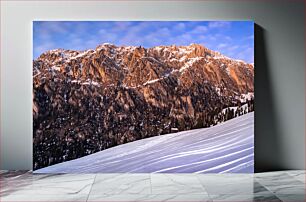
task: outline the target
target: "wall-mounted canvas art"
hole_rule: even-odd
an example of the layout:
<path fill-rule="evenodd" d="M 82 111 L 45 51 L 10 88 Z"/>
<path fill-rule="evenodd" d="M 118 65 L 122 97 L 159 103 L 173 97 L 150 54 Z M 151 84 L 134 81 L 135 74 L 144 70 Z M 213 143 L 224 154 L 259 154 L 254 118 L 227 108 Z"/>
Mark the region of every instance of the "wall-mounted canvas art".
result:
<path fill-rule="evenodd" d="M 251 173 L 254 169 L 254 23 L 250 21 L 33 21 L 33 169 L 35 173 Z"/>

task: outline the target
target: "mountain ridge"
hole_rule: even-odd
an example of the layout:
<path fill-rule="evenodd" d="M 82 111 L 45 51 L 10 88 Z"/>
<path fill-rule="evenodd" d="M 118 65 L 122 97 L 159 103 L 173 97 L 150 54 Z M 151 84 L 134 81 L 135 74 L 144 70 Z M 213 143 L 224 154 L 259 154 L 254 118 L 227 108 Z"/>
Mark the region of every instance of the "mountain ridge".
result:
<path fill-rule="evenodd" d="M 95 50 L 77 51 L 58 49 L 45 52 L 33 62 L 33 103 L 34 133 L 34 169 L 87 155 L 110 147 L 148 137 L 179 131 L 212 126 L 235 117 L 254 110 L 253 102 L 254 96 L 254 66 L 238 60 L 233 60 L 198 44 L 192 44 L 188 46 L 158 46 L 151 48 L 147 48 L 131 46 L 116 46 L 112 44 L 98 45 Z"/>
<path fill-rule="evenodd" d="M 221 62 L 221 69 L 223 64 L 229 62 L 233 65 L 232 63 L 243 64 L 243 65 L 254 69 L 254 66 L 245 62 L 241 60 L 236 60 L 225 56 L 218 52 L 210 50 L 198 44 L 192 44 L 189 46 L 177 46 L 173 45 L 169 46 L 156 46 L 148 49 L 142 47 L 130 46 L 116 46 L 112 44 L 107 43 L 97 46 L 95 50 L 91 49 L 84 51 L 78 51 L 59 49 L 51 50 L 44 53 L 35 61 L 42 59 L 46 56 L 51 55 L 57 55 L 63 58 L 58 57 L 59 61 L 55 61 L 51 68 L 62 71 L 61 67 L 61 63 L 64 62 L 65 63 L 80 59 L 93 57 L 93 65 L 99 66 L 94 58 L 95 55 L 102 54 L 98 52 L 103 51 L 107 57 L 103 62 L 113 64 L 107 66 L 118 67 L 129 68 L 129 63 L 120 59 L 119 64 L 117 59 L 115 63 L 108 59 L 114 59 L 114 54 L 113 50 L 120 51 L 125 51 L 127 55 L 133 53 L 134 53 L 131 63 L 133 63 L 135 59 L 148 60 L 154 64 L 153 60 L 154 61 L 161 64 L 168 65 L 171 70 L 172 68 L 172 74 L 178 71 L 182 73 L 191 66 L 195 63 L 202 63 L 206 61 L 211 55 L 213 58 L 213 60 L 217 60 Z M 149 83 L 154 80 L 163 78 L 166 75 L 159 75 L 159 77 L 154 77 L 154 75 L 150 75 L 154 78 L 142 83 L 150 84 Z M 103 77 L 105 73 L 102 68 L 95 71 Z M 169 55 L 169 53 L 177 52 L 179 50 L 184 53 L 182 57 L 180 54 L 173 55 Z M 231 67 L 225 67 L 227 74 L 231 74 Z M 164 54 L 168 54 L 168 58 L 165 60 Z M 177 66 L 183 66 L 179 69 L 175 68 Z M 157 60 L 156 58 L 161 58 L 162 61 Z M 145 50 L 149 53 L 144 54 Z M 126 86 L 129 87 L 137 87 L 135 86 Z M 178 60 L 176 56 L 180 56 Z M 234 77 L 235 75 L 231 76 Z"/>

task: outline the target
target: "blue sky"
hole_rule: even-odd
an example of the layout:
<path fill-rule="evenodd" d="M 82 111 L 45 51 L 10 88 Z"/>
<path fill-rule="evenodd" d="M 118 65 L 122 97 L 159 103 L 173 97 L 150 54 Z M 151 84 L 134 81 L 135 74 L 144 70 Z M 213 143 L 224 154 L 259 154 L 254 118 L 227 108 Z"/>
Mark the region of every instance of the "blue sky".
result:
<path fill-rule="evenodd" d="M 37 58 L 39 55 L 48 50 L 60 48 L 74 50 L 80 50 L 93 49 L 98 45 L 104 43 L 112 43 L 119 46 L 123 45 L 127 45 L 149 47 L 163 45 L 188 45 L 192 43 L 196 43 L 201 44 L 212 50 L 218 51 L 231 58 L 243 60 L 250 63 L 254 63 L 254 26 L 252 21 L 33 21 L 33 50 L 34 58 Z"/>

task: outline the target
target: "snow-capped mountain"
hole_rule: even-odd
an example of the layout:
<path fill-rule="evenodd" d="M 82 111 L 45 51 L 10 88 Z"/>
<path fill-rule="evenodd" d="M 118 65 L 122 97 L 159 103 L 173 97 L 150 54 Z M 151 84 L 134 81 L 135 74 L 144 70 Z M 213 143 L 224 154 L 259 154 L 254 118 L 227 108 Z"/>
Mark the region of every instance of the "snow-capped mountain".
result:
<path fill-rule="evenodd" d="M 126 46 L 117 46 L 110 44 L 98 45 L 95 50 L 75 51 L 58 49 L 45 52 L 40 57 L 33 61 L 33 105 L 34 127 L 34 169 L 77 158 L 121 144 L 136 140 L 168 133 L 212 126 L 242 114 L 253 111 L 254 81 L 254 66 L 238 60 L 231 59 L 219 53 L 197 44 L 192 44 L 188 46 L 160 46 L 149 48 Z"/>

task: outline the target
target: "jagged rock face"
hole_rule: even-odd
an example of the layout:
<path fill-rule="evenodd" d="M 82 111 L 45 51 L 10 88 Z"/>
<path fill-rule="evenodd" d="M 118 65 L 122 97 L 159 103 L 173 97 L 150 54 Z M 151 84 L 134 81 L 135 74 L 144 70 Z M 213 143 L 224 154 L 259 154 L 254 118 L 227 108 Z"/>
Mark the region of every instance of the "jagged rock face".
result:
<path fill-rule="evenodd" d="M 236 106 L 241 106 L 247 102 L 248 111 L 253 111 L 254 71 L 253 65 L 225 57 L 200 45 L 194 44 L 187 46 L 160 46 L 146 49 L 142 47 L 119 47 L 109 44 L 103 44 L 92 50 L 85 51 L 55 50 L 46 52 L 33 62 L 33 106 L 34 128 L 34 169 L 77 158 L 121 144 L 140 139 L 173 132 L 211 126 L 229 119 L 235 115 L 229 110 L 223 113 L 226 108 Z"/>

